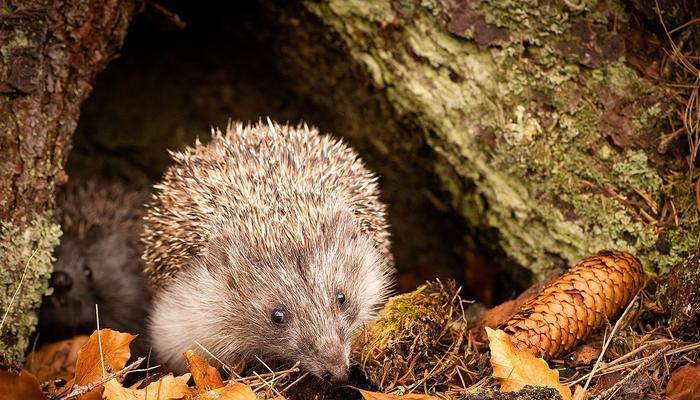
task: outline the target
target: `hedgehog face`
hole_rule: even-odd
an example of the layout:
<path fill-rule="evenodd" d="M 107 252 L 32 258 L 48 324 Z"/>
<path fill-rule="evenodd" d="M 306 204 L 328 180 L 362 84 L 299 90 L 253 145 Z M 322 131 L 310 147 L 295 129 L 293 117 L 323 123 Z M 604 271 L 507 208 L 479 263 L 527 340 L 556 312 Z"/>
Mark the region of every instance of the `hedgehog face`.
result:
<path fill-rule="evenodd" d="M 128 307 L 145 308 L 142 300 L 146 297 L 144 284 L 134 272 L 127 272 L 136 268 L 129 264 L 137 261 L 136 250 L 129 246 L 125 237 L 118 233 L 108 235 L 98 232 L 92 232 L 88 239 L 80 239 L 70 234 L 65 234 L 55 252 L 56 261 L 49 285 L 54 292 L 42 302 L 39 315 L 39 329 L 57 338 L 69 337 L 81 333 L 88 333 L 96 328 L 95 304 L 99 304 L 101 326 L 122 330 L 134 316 L 129 315 Z"/>
<path fill-rule="evenodd" d="M 261 356 L 291 362 L 300 361 L 302 368 L 334 384 L 345 383 L 348 374 L 350 350 L 353 338 L 363 324 L 371 320 L 383 302 L 389 281 L 383 272 L 386 268 L 381 265 L 378 253 L 368 238 L 361 234 L 359 226 L 354 225 L 351 215 L 335 219 L 337 223 L 322 231 L 318 241 L 311 247 L 301 248 L 287 253 L 286 262 L 293 267 L 279 269 L 276 283 L 269 285 L 261 282 L 264 304 L 262 318 L 266 319 L 267 327 L 263 329 L 254 348 L 258 349 Z"/>
<path fill-rule="evenodd" d="M 157 300 L 151 332 L 160 337 L 159 344 L 169 346 L 159 352 L 163 354 L 179 354 L 197 340 L 211 352 L 232 362 L 239 358 L 257 356 L 266 363 L 281 366 L 299 361 L 302 368 L 334 384 L 342 383 L 347 379 L 351 344 L 354 336 L 363 325 L 372 319 L 387 297 L 391 270 L 383 261 L 371 239 L 363 233 L 351 212 L 341 207 L 330 206 L 322 209 L 316 223 L 298 231 L 303 237 L 284 234 L 268 240 L 274 245 L 262 247 L 260 238 L 245 238 L 235 235 L 233 228 L 224 230 L 210 241 L 207 252 L 192 268 L 193 279 L 179 280 L 160 297 L 171 304 L 161 306 Z M 195 319 L 199 325 L 188 320 L 185 328 L 178 322 L 193 318 L 187 310 L 208 310 L 208 314 Z M 284 232 L 281 226 L 276 232 Z"/>
<path fill-rule="evenodd" d="M 350 212 L 341 207 L 325 210 L 318 226 L 305 234 L 305 240 L 280 240 L 281 245 L 271 248 L 262 258 L 257 250 L 243 257 L 229 257 L 223 264 L 236 266 L 228 284 L 231 295 L 232 319 L 261 322 L 252 333 L 244 328 L 239 332 L 246 337 L 246 347 L 264 360 L 288 363 L 299 361 L 304 369 L 334 384 L 343 383 L 347 379 L 351 344 L 354 336 L 363 324 L 371 320 L 383 303 L 390 280 L 376 248 L 368 237 L 364 235 Z M 255 282 L 245 288 L 241 287 L 240 282 Z"/>
<path fill-rule="evenodd" d="M 52 293 L 43 300 L 39 313 L 39 332 L 49 331 L 61 338 L 69 337 L 95 327 L 94 306 L 91 293 L 92 268 L 86 261 L 79 240 L 73 236 L 64 235 L 54 253 L 56 260 L 49 283 Z"/>

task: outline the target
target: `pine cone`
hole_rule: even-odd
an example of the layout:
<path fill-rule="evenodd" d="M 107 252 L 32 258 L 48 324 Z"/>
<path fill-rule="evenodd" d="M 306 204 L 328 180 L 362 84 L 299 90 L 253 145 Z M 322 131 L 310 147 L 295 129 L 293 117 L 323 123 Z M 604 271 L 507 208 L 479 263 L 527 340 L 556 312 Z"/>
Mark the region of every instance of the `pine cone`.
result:
<path fill-rule="evenodd" d="M 621 310 L 625 308 L 642 286 L 644 281 L 644 271 L 639 260 L 631 254 L 619 251 L 603 251 L 596 255 L 585 259 L 543 290 L 538 296 L 522 305 L 516 313 L 499 327 L 512 336 L 512 341 L 518 348 L 541 354 L 546 358 L 553 358 L 570 349 L 579 342 L 586 339 L 607 320 L 612 320 Z"/>

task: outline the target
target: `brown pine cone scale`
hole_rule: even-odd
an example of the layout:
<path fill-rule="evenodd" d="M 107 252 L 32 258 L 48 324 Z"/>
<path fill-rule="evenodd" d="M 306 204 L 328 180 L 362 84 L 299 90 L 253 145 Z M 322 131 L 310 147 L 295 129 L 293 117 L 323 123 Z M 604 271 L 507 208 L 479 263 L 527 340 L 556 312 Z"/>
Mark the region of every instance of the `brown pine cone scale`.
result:
<path fill-rule="evenodd" d="M 640 261 L 630 253 L 618 251 L 602 251 L 596 255 L 585 259 L 543 290 L 538 296 L 522 305 L 516 313 L 499 327 L 512 336 L 512 341 L 518 348 L 529 351 L 548 359 L 556 357 L 587 338 L 606 322 L 610 321 L 625 308 L 644 284 L 644 271 Z"/>

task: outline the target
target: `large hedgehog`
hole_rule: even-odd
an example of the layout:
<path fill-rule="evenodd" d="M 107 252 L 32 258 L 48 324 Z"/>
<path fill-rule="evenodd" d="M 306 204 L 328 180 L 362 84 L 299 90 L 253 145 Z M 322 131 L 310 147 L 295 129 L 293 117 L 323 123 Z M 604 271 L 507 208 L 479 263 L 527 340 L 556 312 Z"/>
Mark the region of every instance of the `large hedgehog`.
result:
<path fill-rule="evenodd" d="M 145 326 L 149 300 L 149 291 L 142 276 L 141 247 L 139 240 L 142 227 L 143 204 L 147 198 L 146 193 L 132 190 L 117 182 L 78 181 L 72 181 L 60 190 L 57 196 L 57 216 L 63 231 L 60 243 L 54 254 L 56 259 L 50 282 L 51 294 L 44 299 L 40 308 L 38 332 L 40 341 L 53 341 L 81 334 L 88 334 L 97 329 L 95 303 L 100 307 L 100 326 L 138 334 Z M 135 343 L 143 346 L 138 350 L 144 350 L 144 340 L 140 339 Z"/>
<path fill-rule="evenodd" d="M 204 145 L 200 143 L 172 155 L 176 164 L 168 169 L 147 212 L 143 237 L 145 269 L 155 293 L 154 306 L 149 328 L 156 355 L 173 369 L 184 369 L 182 352 L 197 342 L 219 358 L 230 362 L 255 356 L 276 364 L 299 361 L 304 369 L 332 383 L 344 382 L 347 378 L 352 337 L 361 326 L 372 319 L 387 297 L 393 269 L 385 207 L 380 201 L 377 179 L 365 166 L 354 151 L 341 142 L 304 125 L 295 128 L 274 123 L 249 125 L 229 125 L 225 134 L 215 130 L 211 143 Z"/>

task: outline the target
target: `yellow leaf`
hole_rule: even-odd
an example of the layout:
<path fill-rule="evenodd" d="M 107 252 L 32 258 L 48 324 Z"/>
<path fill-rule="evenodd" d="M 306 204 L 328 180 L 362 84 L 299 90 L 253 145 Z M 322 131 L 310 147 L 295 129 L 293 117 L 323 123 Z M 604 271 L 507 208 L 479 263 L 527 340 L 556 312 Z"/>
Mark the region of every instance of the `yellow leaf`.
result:
<path fill-rule="evenodd" d="M 364 400 L 440 400 L 436 397 L 423 394 L 410 394 L 399 396 L 394 395 L 368 391 L 360 390 L 360 392 Z"/>
<path fill-rule="evenodd" d="M 136 336 L 131 334 L 114 331 L 110 329 L 103 329 L 98 332 L 95 331 L 77 353 L 77 357 L 74 383 L 81 386 L 89 384 L 98 380 L 108 373 L 102 369 L 102 362 L 103 360 L 105 369 L 109 368 L 113 371 L 121 370 L 124 367 L 130 356 L 129 344 Z"/>
<path fill-rule="evenodd" d="M 493 370 L 493 376 L 501 382 L 501 392 L 517 391 L 528 385 L 551 387 L 559 391 L 564 400 L 572 400 L 571 390 L 560 384 L 558 372 L 549 368 L 548 364 L 544 360 L 517 348 L 512 344 L 510 336 L 501 330 L 496 330 L 486 327 L 491 353 L 491 363 Z"/>
<path fill-rule="evenodd" d="M 30 353 L 26 359 L 25 368 L 36 377 L 39 382 L 44 382 L 55 379 L 60 379 L 69 380 L 74 376 L 78 350 L 88 341 L 89 336 L 76 336 L 71 339 L 44 345 L 39 349 Z"/>
<path fill-rule="evenodd" d="M 196 385 L 197 389 L 201 392 L 222 387 L 225 385 L 217 369 L 208 364 L 206 360 L 196 354 L 192 350 L 188 350 L 183 353 L 186 359 Z"/>
<path fill-rule="evenodd" d="M 234 384 L 212 390 L 200 394 L 194 399 L 199 400 L 255 400 L 257 399 L 256 395 L 251 388 L 244 384 L 240 383 L 236 383 Z"/>
<path fill-rule="evenodd" d="M 125 388 L 115 379 L 108 381 L 104 386 L 103 399 L 108 400 L 146 400 L 144 399 L 173 400 L 180 399 L 190 394 L 190 391 L 187 385 L 190 375 L 189 373 L 178 377 L 174 377 L 170 375 L 165 376 L 157 381 L 153 382 L 143 389 L 133 389 Z"/>

